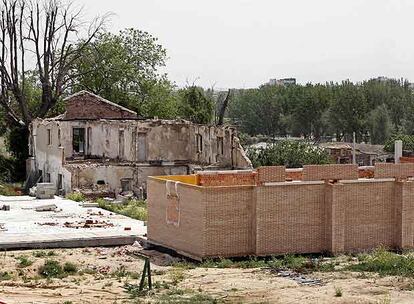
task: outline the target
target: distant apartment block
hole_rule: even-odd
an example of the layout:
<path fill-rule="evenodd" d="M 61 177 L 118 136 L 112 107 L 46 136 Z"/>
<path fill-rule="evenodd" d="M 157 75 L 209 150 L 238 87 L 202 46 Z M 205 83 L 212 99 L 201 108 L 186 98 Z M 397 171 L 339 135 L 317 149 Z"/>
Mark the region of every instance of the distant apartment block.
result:
<path fill-rule="evenodd" d="M 266 84 L 271 85 L 282 86 L 295 85 L 296 83 L 296 78 L 284 78 L 282 79 L 270 79 L 268 83 Z"/>

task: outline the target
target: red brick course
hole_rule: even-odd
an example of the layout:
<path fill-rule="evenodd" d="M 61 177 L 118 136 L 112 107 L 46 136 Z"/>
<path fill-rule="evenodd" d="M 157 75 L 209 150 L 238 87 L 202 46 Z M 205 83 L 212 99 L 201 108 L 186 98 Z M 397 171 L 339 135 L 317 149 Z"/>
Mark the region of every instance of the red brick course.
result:
<path fill-rule="evenodd" d="M 285 181 L 286 179 L 286 168 L 283 166 L 262 166 L 264 167 L 260 167 L 257 169 L 258 177 L 258 181 L 259 183 L 272 182 L 278 182 Z"/>
<path fill-rule="evenodd" d="M 399 179 L 401 178 L 403 179 L 409 177 L 414 177 L 414 163 L 392 164 L 394 163 L 378 163 L 375 167 L 375 178 L 395 178 Z"/>
<path fill-rule="evenodd" d="M 85 91 L 82 91 L 66 99 L 66 111 L 64 119 L 69 119 L 67 120 L 76 119 L 130 119 L 137 118 L 137 114 L 134 112 L 127 109 L 114 104 L 98 96 Z"/>
<path fill-rule="evenodd" d="M 303 180 L 307 181 L 326 180 L 349 180 L 358 178 L 358 166 L 351 164 L 337 164 L 333 165 L 303 165 Z"/>

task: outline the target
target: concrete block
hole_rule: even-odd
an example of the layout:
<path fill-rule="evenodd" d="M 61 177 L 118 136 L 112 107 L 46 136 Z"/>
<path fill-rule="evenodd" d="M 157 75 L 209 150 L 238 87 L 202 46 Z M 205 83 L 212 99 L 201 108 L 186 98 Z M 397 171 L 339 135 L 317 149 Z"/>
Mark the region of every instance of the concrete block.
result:
<path fill-rule="evenodd" d="M 54 184 L 52 183 L 38 183 L 37 185 L 36 198 L 41 199 L 53 199 L 56 192 L 56 188 Z"/>

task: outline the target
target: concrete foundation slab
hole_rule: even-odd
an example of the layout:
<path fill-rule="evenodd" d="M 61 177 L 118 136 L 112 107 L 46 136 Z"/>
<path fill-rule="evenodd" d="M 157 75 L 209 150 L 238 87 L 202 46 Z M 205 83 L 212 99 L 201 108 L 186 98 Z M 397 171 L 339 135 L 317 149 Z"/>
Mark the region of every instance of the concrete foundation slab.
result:
<path fill-rule="evenodd" d="M 0 211 L 0 222 L 5 230 L 0 232 L 0 250 L 11 249 L 17 249 L 71 247 L 104 246 L 114 246 L 132 244 L 138 237 L 146 234 L 146 227 L 142 221 L 136 220 L 98 208 L 86 208 L 73 201 L 60 198 L 38 200 L 29 196 L 10 197 L 0 196 L 0 205 L 7 203 L 10 207 L 10 211 Z M 53 204 L 57 206 L 57 211 L 48 211 L 40 212 L 34 211 L 36 207 Z"/>

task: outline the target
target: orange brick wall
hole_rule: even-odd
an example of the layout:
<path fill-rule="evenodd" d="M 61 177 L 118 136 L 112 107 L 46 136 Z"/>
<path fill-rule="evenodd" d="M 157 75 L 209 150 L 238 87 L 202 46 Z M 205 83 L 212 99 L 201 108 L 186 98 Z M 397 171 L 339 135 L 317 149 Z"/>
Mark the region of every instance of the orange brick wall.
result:
<path fill-rule="evenodd" d="M 192 256 L 204 256 L 204 242 L 203 238 L 205 213 L 205 203 L 203 199 L 203 194 L 199 187 L 180 184 L 177 187 L 178 192 L 179 220 L 179 224 L 175 225 L 167 222 L 167 213 L 171 205 L 167 193 L 166 182 L 168 181 L 149 178 L 147 183 L 148 203 L 148 225 L 147 230 L 148 234 L 148 238 L 156 243 L 169 248 L 173 248 Z M 170 183 L 173 188 L 176 183 Z"/>
<path fill-rule="evenodd" d="M 379 246 L 380 245 L 391 248 L 396 247 L 395 238 L 395 202 L 394 198 L 395 190 L 395 182 L 352 182 L 354 183 L 345 184 L 338 186 L 340 189 L 336 197 L 340 204 L 344 206 L 344 215 L 345 219 L 344 228 L 344 251 L 355 251 L 368 250 Z"/>
<path fill-rule="evenodd" d="M 303 166 L 303 180 L 309 181 L 324 180 L 341 180 L 358 179 L 358 166 L 350 164 L 340 164 L 338 165 L 307 165 Z"/>
<path fill-rule="evenodd" d="M 286 179 L 286 168 L 283 166 L 265 166 L 257 168 L 258 180 L 259 183 L 272 182 L 276 182 L 285 181 Z"/>
<path fill-rule="evenodd" d="M 214 171 L 209 172 L 197 173 L 198 179 L 198 184 L 205 187 L 220 186 L 246 185 L 256 185 L 256 177 L 257 173 L 252 171 L 224 171 L 220 172 Z"/>
<path fill-rule="evenodd" d="M 205 256 L 220 256 L 224 257 L 229 256 L 245 256 L 254 254 L 255 250 L 254 246 L 253 225 L 254 216 L 253 203 L 253 187 L 246 186 L 242 187 L 232 187 L 210 188 L 206 189 L 204 194 L 206 205 L 205 227 L 204 240 Z"/>
<path fill-rule="evenodd" d="M 414 163 L 414 157 L 400 157 L 400 163 Z"/>
<path fill-rule="evenodd" d="M 381 246 L 399 249 L 414 249 L 414 181 L 403 179 L 363 179 L 343 180 L 338 182 L 318 181 L 281 182 L 248 186 L 233 186 L 207 187 L 178 184 L 177 191 L 178 202 L 168 198 L 167 183 L 176 184 L 162 179 L 150 178 L 148 182 L 148 207 L 149 211 L 148 230 L 149 240 L 198 258 L 280 254 L 291 253 L 312 253 L 328 251 L 334 253 L 365 251 Z M 398 176 L 407 176 L 413 167 L 395 166 L 377 166 L 375 173 L 383 177 Z M 179 205 L 179 225 L 169 224 L 166 220 L 176 221 L 176 214 L 172 212 L 168 218 L 168 210 L 172 211 Z M 263 178 L 273 180 L 275 175 L 271 173 L 269 178 Z M 342 177 L 348 176 L 340 172 Z"/>
<path fill-rule="evenodd" d="M 261 255 L 281 254 L 293 252 L 297 253 L 316 252 L 320 252 L 325 250 L 325 238 L 324 233 L 325 225 L 324 220 L 325 216 L 324 195 L 325 184 L 294 184 L 271 186 L 265 186 L 257 187 L 256 191 L 257 195 L 256 210 L 256 254 Z"/>
<path fill-rule="evenodd" d="M 375 167 L 375 177 L 378 178 L 401 178 L 414 177 L 414 163 L 395 164 L 391 163 L 378 163 Z"/>

